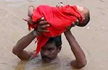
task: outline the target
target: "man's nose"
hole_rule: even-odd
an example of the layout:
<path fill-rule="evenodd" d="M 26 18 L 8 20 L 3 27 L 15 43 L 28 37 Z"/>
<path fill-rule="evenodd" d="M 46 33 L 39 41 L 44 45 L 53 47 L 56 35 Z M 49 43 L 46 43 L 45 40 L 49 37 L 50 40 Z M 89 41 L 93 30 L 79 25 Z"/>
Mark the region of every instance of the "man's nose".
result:
<path fill-rule="evenodd" d="M 49 54 L 49 52 L 48 51 L 44 51 L 43 54 L 44 56 L 48 56 Z"/>

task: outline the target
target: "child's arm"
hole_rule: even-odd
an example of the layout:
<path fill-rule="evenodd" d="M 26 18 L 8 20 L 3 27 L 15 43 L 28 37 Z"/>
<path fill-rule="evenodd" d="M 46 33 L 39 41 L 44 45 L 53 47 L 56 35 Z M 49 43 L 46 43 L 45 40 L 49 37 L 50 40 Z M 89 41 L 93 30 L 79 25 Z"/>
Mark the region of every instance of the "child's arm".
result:
<path fill-rule="evenodd" d="M 68 40 L 69 43 L 72 51 L 74 53 L 76 60 L 72 62 L 71 61 L 71 65 L 77 68 L 81 68 L 85 66 L 87 62 L 86 59 L 85 55 L 83 51 L 75 39 L 70 30 L 68 30 L 64 32 L 65 35 L 67 40 Z"/>

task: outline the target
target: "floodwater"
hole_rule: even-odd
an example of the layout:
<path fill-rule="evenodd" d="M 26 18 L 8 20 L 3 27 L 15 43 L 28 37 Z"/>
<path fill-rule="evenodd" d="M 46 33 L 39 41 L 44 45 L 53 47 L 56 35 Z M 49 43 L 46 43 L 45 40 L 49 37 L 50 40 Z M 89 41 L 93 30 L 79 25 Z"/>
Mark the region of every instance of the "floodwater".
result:
<path fill-rule="evenodd" d="M 108 23 L 107 25 L 108 19 L 108 13 L 107 15 L 108 9 L 108 1 L 106 0 L 0 0 L 0 40 L 0 70 L 67 70 L 78 70 L 72 67 L 71 67 L 69 63 L 76 58 L 74 56 L 70 49 L 69 45 L 65 38 L 64 34 L 62 34 L 62 39 L 63 43 L 61 52 L 59 54 L 57 59 L 51 63 L 47 64 L 43 63 L 42 62 L 40 57 L 29 61 L 20 61 L 16 56 L 12 54 L 12 49 L 13 47 L 19 39 L 28 33 L 30 32 L 27 29 L 27 25 L 25 21 L 23 21 L 23 18 L 27 17 L 27 9 L 29 5 L 33 5 L 36 6 L 40 4 L 47 4 L 53 6 L 55 6 L 58 2 L 62 1 L 66 4 L 70 4 L 72 5 L 76 4 L 84 6 L 88 8 L 90 8 L 89 9 L 91 13 L 91 20 L 89 24 L 85 27 L 81 28 L 77 27 L 72 28 L 71 30 L 81 47 L 84 51 L 86 55 L 87 61 L 88 61 L 87 65 L 83 68 L 80 70 L 107 70 L 108 64 L 108 46 L 107 48 L 108 42 Z M 36 45 L 34 41 L 26 48 L 26 50 L 31 51 L 35 49 Z"/>

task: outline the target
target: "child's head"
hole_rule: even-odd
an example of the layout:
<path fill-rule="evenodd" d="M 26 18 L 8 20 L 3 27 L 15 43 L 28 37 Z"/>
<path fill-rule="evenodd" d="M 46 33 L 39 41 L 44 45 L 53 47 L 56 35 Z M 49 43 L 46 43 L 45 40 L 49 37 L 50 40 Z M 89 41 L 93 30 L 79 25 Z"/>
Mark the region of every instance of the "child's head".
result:
<path fill-rule="evenodd" d="M 88 9 L 84 7 L 80 6 L 76 6 L 78 10 L 81 14 L 84 20 L 84 22 L 83 20 L 80 24 L 80 20 L 76 25 L 82 27 L 87 25 L 90 20 L 90 14 Z"/>

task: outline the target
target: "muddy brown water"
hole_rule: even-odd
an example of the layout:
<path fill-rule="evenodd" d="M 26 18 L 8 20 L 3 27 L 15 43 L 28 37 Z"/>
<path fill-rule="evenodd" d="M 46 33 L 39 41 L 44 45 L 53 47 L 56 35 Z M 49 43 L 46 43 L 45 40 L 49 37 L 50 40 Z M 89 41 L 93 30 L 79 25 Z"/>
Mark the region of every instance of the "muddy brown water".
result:
<path fill-rule="evenodd" d="M 89 24 L 86 27 L 82 28 L 76 27 L 71 29 L 72 32 L 77 40 L 84 51 L 88 62 L 86 66 L 82 69 L 80 70 L 107 70 L 108 64 L 108 24 L 107 25 L 108 19 L 108 13 L 107 15 L 108 9 L 108 1 L 106 0 L 66 0 L 26 0 L 0 0 L 0 70 L 67 70 L 78 70 L 70 66 L 69 62 L 75 59 L 75 58 L 73 54 L 70 49 L 69 45 L 64 36 L 64 34 L 62 34 L 62 39 L 63 43 L 61 52 L 59 54 L 57 59 L 51 63 L 50 64 L 46 64 L 41 62 L 41 58 L 36 58 L 30 61 L 21 61 L 14 55 L 11 53 L 13 47 L 20 38 L 28 33 L 26 22 L 25 23 L 22 19 L 25 17 L 27 17 L 27 9 L 29 5 L 34 5 L 36 6 L 40 4 L 47 4 L 53 6 L 55 6 L 58 2 L 62 1 L 66 4 L 70 4 L 72 5 L 76 4 L 85 6 L 85 7 L 89 8 L 89 9 L 91 13 L 91 20 Z M 36 45 L 33 40 L 32 44 L 30 44 L 26 50 L 30 51 L 35 49 Z"/>

